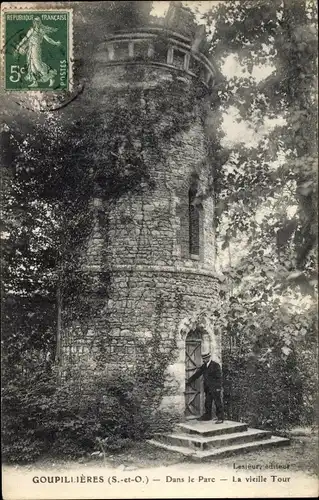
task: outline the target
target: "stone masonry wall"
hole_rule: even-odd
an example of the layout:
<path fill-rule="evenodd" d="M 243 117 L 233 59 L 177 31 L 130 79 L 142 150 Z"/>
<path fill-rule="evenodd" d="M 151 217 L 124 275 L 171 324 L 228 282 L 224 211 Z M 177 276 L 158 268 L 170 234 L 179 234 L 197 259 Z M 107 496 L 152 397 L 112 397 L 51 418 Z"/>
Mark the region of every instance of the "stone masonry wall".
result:
<path fill-rule="evenodd" d="M 203 178 L 202 184 L 205 185 L 205 172 L 199 170 L 202 160 L 206 155 L 203 129 L 196 123 L 190 130 L 181 134 L 170 143 L 164 145 L 163 151 L 167 159 L 165 163 L 150 164 L 150 175 L 156 186 L 151 190 L 147 184 L 139 193 L 128 193 L 112 204 L 106 203 L 104 209 L 107 216 L 108 245 L 105 249 L 105 257 L 109 265 L 122 264 L 144 264 L 171 265 L 177 262 L 189 260 L 189 242 L 187 238 L 189 227 L 189 201 L 188 192 L 191 182 L 191 175 L 196 173 Z M 205 229 L 202 236 L 205 240 L 200 243 L 203 250 L 201 261 L 203 266 L 212 270 L 214 266 L 213 200 L 208 198 L 203 204 L 202 216 Z M 91 263 L 95 263 L 97 258 L 96 251 L 97 247 L 102 248 L 103 238 L 102 232 L 97 229 L 94 236 L 95 241 L 94 248 L 95 254 Z M 96 200 L 96 206 L 100 207 L 103 202 Z M 193 266 L 195 262 L 187 263 Z"/>
<path fill-rule="evenodd" d="M 119 362 L 124 359 L 131 362 L 139 356 L 138 343 L 141 339 L 150 338 L 155 332 L 162 337 L 162 351 L 168 350 L 172 341 L 177 343 L 176 353 L 169 370 L 172 377 L 170 395 L 166 399 L 167 403 L 182 413 L 184 409 L 185 371 L 185 341 L 188 331 L 200 326 L 206 331 L 209 338 L 208 345 L 212 352 L 214 359 L 221 361 L 221 353 L 220 336 L 215 334 L 213 322 L 214 312 L 220 308 L 218 293 L 219 279 L 212 274 L 186 269 L 177 270 L 167 266 L 137 266 L 133 272 L 129 266 L 111 272 L 111 281 L 109 289 L 109 296 L 99 314 L 93 319 L 86 332 L 74 328 L 68 337 L 68 344 L 64 348 L 66 357 L 73 352 L 82 362 L 94 365 L 94 360 L 103 348 L 106 364 L 117 367 Z"/>
<path fill-rule="evenodd" d="M 127 193 L 112 202 L 103 198 L 103 193 L 92 202 L 96 211 L 96 215 L 91 237 L 86 250 L 86 267 L 96 273 L 107 271 L 107 296 L 96 298 L 93 290 L 91 299 L 99 304 L 95 316 L 88 320 L 88 326 L 75 325 L 63 336 L 63 362 L 67 365 L 72 358 L 91 364 L 93 369 L 99 353 L 104 352 L 106 366 L 116 366 L 123 357 L 132 364 L 139 354 L 138 341 L 152 337 L 155 332 L 162 338 L 161 348 L 164 352 L 174 340 L 177 346 L 174 356 L 168 369 L 172 377 L 169 389 L 170 394 L 163 403 L 182 415 L 184 411 L 185 367 L 185 339 L 189 331 L 200 328 L 205 332 L 204 348 L 210 348 L 214 359 L 221 361 L 220 336 L 214 330 L 214 311 L 220 308 L 218 288 L 219 278 L 214 271 L 215 245 L 213 226 L 214 204 L 207 191 L 209 171 L 204 123 L 200 108 L 194 103 L 196 117 L 187 128 L 162 142 L 160 159 L 155 159 L 151 149 L 145 151 L 145 161 L 152 184 L 142 183 L 139 190 Z M 173 77 L 167 68 L 115 66 L 105 68 L 99 63 L 92 80 L 91 96 L 98 100 L 101 108 L 108 106 L 109 92 L 119 90 L 118 105 L 127 105 L 130 88 L 141 88 L 150 91 Z M 189 252 L 189 190 L 195 178 L 201 205 L 200 236 L 200 251 L 198 256 L 191 256 Z M 158 127 L 164 126 L 170 119 L 169 111 L 159 116 Z M 193 78 L 179 73 L 178 78 L 191 89 Z M 103 163 L 103 146 L 97 153 Z M 163 99 L 170 101 L 170 95 L 163 95 Z M 98 213 L 103 213 L 102 223 Z"/>

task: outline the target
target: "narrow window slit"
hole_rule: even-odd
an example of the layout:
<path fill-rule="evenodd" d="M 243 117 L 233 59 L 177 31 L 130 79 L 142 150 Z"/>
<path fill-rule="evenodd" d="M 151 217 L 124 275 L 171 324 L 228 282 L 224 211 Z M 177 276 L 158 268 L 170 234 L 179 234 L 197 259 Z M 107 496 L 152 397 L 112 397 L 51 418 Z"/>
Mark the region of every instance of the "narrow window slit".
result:
<path fill-rule="evenodd" d="M 189 191 L 189 250 L 190 256 L 199 256 L 200 250 L 200 210 L 198 206 L 194 204 L 195 197 L 195 193 L 191 188 Z"/>

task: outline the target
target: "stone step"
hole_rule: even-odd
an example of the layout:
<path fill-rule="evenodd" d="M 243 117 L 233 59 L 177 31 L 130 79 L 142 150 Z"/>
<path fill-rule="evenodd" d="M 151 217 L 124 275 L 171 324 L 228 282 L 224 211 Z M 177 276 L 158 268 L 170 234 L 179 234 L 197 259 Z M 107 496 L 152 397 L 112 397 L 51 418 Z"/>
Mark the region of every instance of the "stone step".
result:
<path fill-rule="evenodd" d="M 187 447 L 169 445 L 153 439 L 147 441 L 151 444 L 164 449 L 182 454 L 201 461 L 208 459 L 213 459 L 217 457 L 223 457 L 254 451 L 258 449 L 266 449 L 272 447 L 276 447 L 290 444 L 289 439 L 280 437 L 273 436 L 269 438 L 246 443 L 240 443 L 224 447 L 205 450 L 202 451 Z"/>
<path fill-rule="evenodd" d="M 168 433 L 156 435 L 157 440 L 169 445 L 187 447 L 200 451 L 227 446 L 239 443 L 247 443 L 253 441 L 265 439 L 270 437 L 271 433 L 267 431 L 255 429 L 248 429 L 247 431 L 213 436 L 192 435 L 190 434 L 174 433 L 168 434 Z"/>
<path fill-rule="evenodd" d="M 230 421 L 225 420 L 222 424 L 217 424 L 213 421 L 199 421 L 195 420 L 177 424 L 178 432 L 181 432 L 193 435 L 210 436 L 215 436 L 224 434 L 228 434 L 247 431 L 248 425 L 245 423 Z"/>

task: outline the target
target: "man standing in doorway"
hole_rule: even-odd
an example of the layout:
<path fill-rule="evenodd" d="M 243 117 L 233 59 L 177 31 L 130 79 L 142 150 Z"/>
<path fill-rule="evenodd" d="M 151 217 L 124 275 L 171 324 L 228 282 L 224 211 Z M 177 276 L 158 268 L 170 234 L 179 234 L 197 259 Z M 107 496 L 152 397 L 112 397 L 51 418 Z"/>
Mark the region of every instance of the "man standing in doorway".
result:
<path fill-rule="evenodd" d="M 224 419 L 224 411 L 221 397 L 222 381 L 222 372 L 219 363 L 212 361 L 210 353 L 206 353 L 202 355 L 203 365 L 188 379 L 187 384 L 190 384 L 202 375 L 204 379 L 205 405 L 205 413 L 197 420 L 207 421 L 212 419 L 212 403 L 215 402 L 217 419 L 216 424 L 223 423 Z"/>

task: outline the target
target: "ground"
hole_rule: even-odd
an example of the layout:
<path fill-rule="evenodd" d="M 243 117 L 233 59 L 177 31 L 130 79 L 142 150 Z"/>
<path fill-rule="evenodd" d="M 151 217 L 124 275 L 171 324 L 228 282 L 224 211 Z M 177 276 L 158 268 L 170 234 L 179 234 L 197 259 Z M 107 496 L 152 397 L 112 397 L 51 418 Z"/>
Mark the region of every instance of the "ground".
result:
<path fill-rule="evenodd" d="M 67 469 L 74 467 L 75 463 L 82 467 L 88 466 L 93 467 L 102 467 L 106 466 L 112 468 L 135 469 L 155 467 L 166 465 L 172 465 L 184 463 L 193 463 L 191 459 L 169 451 L 155 447 L 145 442 L 135 444 L 129 448 L 115 453 L 108 453 L 105 458 L 101 457 L 90 456 L 76 460 L 68 460 L 45 458 L 28 465 L 18 465 L 6 466 L 26 470 L 53 469 Z M 316 475 L 318 472 L 318 439 L 316 434 L 310 429 L 295 429 L 290 434 L 291 442 L 290 446 L 280 448 L 276 448 L 254 451 L 235 456 L 215 459 L 214 464 L 227 467 L 232 468 L 235 461 L 237 465 L 258 463 L 262 465 L 273 463 L 280 465 L 290 464 L 290 470 L 304 472 L 311 475 Z"/>
<path fill-rule="evenodd" d="M 226 458 L 219 458 L 209 462 L 195 463 L 188 457 L 154 447 L 147 443 L 137 443 L 128 449 L 115 453 L 108 453 L 105 457 L 87 456 L 79 460 L 43 459 L 28 465 L 3 465 L 2 491 L 4 500 L 48 500 L 85 499 L 170 498 L 292 498 L 318 496 L 317 461 L 318 444 L 317 435 L 311 430 L 295 429 L 291 436 L 291 446 L 247 453 Z M 251 466 L 259 464 L 259 470 L 251 470 Z M 269 471 L 269 463 L 273 469 Z"/>

